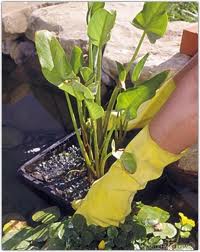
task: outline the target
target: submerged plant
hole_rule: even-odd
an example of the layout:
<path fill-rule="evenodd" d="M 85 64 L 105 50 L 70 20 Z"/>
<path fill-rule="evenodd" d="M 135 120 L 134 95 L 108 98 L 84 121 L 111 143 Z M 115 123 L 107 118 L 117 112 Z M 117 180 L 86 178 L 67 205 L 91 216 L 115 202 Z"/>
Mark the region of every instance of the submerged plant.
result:
<path fill-rule="evenodd" d="M 120 159 L 125 169 L 131 173 L 135 172 L 137 165 L 134 158 L 134 154 L 122 151 L 118 151 L 125 136 L 130 122 L 137 117 L 137 111 L 141 104 L 150 99 L 155 95 L 156 91 L 168 77 L 168 71 L 162 72 L 145 81 L 139 81 L 140 74 L 149 55 L 148 53 L 136 64 L 133 70 L 132 69 L 145 37 L 148 37 L 150 43 L 155 43 L 157 39 L 163 36 L 166 30 L 168 21 L 167 10 L 167 2 L 149 2 L 145 3 L 143 9 L 132 21 L 132 25 L 136 27 L 142 31 L 142 35 L 130 60 L 126 65 L 116 62 L 118 70 L 118 77 L 113 91 L 107 106 L 102 105 L 101 84 L 101 75 L 103 51 L 110 38 L 112 29 L 115 23 L 116 15 L 115 11 L 106 11 L 104 2 L 89 2 L 87 16 L 87 32 L 89 40 L 88 47 L 88 61 L 84 62 L 82 49 L 75 45 L 69 58 L 65 53 L 62 47 L 54 35 L 50 32 L 45 30 L 37 31 L 35 35 L 35 42 L 37 51 L 43 74 L 47 80 L 65 92 L 66 100 L 80 148 L 89 172 L 90 178 L 96 179 L 104 175 L 107 160 L 112 155 Z M 78 112 L 78 117 L 75 116 L 74 109 L 71 102 L 72 97 L 75 98 Z M 127 79 L 130 74 L 132 82 L 132 87 L 127 88 Z M 81 134 L 79 130 L 78 121 L 80 122 Z M 110 146 L 112 141 L 112 149 Z"/>

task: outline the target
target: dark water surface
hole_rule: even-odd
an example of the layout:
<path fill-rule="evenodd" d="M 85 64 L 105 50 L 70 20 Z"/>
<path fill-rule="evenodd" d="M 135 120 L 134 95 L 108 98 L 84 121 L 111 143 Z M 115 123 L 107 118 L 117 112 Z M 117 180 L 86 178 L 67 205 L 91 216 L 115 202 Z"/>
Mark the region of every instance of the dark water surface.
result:
<path fill-rule="evenodd" d="M 30 59 L 26 64 L 19 66 L 15 65 L 8 57 L 3 56 L 3 73 L 2 96 L 3 103 L 2 108 L 2 170 L 2 181 L 3 193 L 2 212 L 3 216 L 12 213 L 18 213 L 26 217 L 35 210 L 49 206 L 51 203 L 43 199 L 38 193 L 31 191 L 31 189 L 22 183 L 17 175 L 17 169 L 26 161 L 30 159 L 42 150 L 67 134 L 72 131 L 72 126 L 67 113 L 65 99 L 62 92 L 58 90 L 46 82 L 40 74 L 38 77 L 38 65 L 34 63 L 35 58 Z"/>

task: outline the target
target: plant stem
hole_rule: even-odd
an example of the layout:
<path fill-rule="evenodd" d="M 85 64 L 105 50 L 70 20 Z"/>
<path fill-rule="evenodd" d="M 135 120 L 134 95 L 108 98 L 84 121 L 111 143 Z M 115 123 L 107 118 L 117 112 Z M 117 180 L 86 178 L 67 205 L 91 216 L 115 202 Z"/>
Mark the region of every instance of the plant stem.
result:
<path fill-rule="evenodd" d="M 89 38 L 89 53 L 88 51 L 89 57 L 89 68 L 92 69 L 93 72 L 93 57 L 92 44 L 91 40 Z"/>
<path fill-rule="evenodd" d="M 93 154 L 91 148 L 91 146 L 89 145 L 86 125 L 84 119 L 84 114 L 82 104 L 83 106 L 82 102 L 77 100 L 77 105 L 79 118 L 81 126 L 82 134 L 83 142 L 92 164 L 93 156 Z"/>
<path fill-rule="evenodd" d="M 105 160 L 105 158 L 107 155 L 108 150 L 108 146 L 114 130 L 115 128 L 116 127 L 112 127 L 112 128 L 104 139 L 104 141 L 102 145 L 101 153 L 100 157 L 101 155 L 100 168 L 100 173 L 102 177 L 104 174 L 105 163 L 107 159 L 107 157 Z"/>
<path fill-rule="evenodd" d="M 101 160 L 100 167 L 101 167 L 100 171 L 100 175 L 103 176 L 105 173 L 105 165 L 107 160 L 111 155 L 112 157 L 112 152 L 108 154 L 102 159 L 104 160 Z"/>
<path fill-rule="evenodd" d="M 95 81 L 98 88 L 97 90 L 96 101 L 99 104 L 97 105 L 101 105 L 101 74 L 102 58 L 102 48 L 98 48 L 97 64 L 96 66 L 95 73 L 96 71 Z"/>
<path fill-rule="evenodd" d="M 65 94 L 68 105 L 69 110 L 73 125 L 77 138 L 81 152 L 85 160 L 86 164 L 89 169 L 91 169 L 91 170 L 96 177 L 96 173 L 90 161 L 87 153 L 85 149 L 84 145 L 80 136 L 79 130 L 77 125 L 75 116 L 73 111 L 72 106 L 69 95 L 65 91 Z"/>
<path fill-rule="evenodd" d="M 104 121 L 103 130 L 103 135 L 102 133 L 103 137 L 106 133 L 110 118 L 110 115 L 114 106 L 119 92 L 120 92 L 121 88 L 119 84 L 119 82 L 114 89 L 112 94 L 107 108 L 105 117 Z"/>
<path fill-rule="evenodd" d="M 99 164 L 99 150 L 98 143 L 97 132 L 97 128 L 96 121 L 94 120 L 92 120 L 92 124 L 94 132 L 94 146 L 95 162 L 95 166 L 96 174 L 98 178 L 100 177 Z"/>
<path fill-rule="evenodd" d="M 130 61 L 126 67 L 125 70 L 126 70 L 126 74 L 128 74 L 129 70 L 130 72 L 131 67 L 137 56 L 141 46 L 143 42 L 144 38 L 146 34 L 146 32 L 144 31 L 137 46 L 137 48 L 136 48 L 134 53 Z"/>
<path fill-rule="evenodd" d="M 117 84 L 111 96 L 107 109 L 104 121 L 103 132 L 103 136 L 106 133 L 110 117 L 110 115 L 115 103 L 119 92 L 120 92 L 121 88 L 120 82 L 118 79 Z M 146 34 L 144 31 L 143 33 L 138 44 L 136 49 L 130 61 L 126 67 L 126 76 L 130 70 L 131 66 L 136 58 L 137 56 L 143 41 Z"/>

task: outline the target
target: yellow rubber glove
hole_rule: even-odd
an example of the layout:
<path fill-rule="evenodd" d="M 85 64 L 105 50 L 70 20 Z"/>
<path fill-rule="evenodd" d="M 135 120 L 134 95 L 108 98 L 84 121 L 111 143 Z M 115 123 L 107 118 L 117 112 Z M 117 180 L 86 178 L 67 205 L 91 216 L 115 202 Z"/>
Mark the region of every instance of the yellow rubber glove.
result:
<path fill-rule="evenodd" d="M 162 173 L 165 166 L 181 158 L 182 154 L 176 155 L 168 152 L 160 148 L 152 139 L 149 133 L 148 125 L 139 132 L 139 133 L 128 145 L 125 150 L 129 152 L 133 152 L 135 156 L 137 164 L 137 169 L 135 173 L 131 174 L 126 171 L 121 164 L 120 160 L 117 160 L 111 167 L 107 173 L 93 184 L 85 198 L 81 202 L 75 214 L 82 214 L 86 219 L 88 224 L 96 224 L 105 227 L 111 225 L 118 226 L 119 224 L 124 222 L 125 218 L 131 211 L 131 203 L 137 191 L 143 189 L 148 181 L 156 179 L 161 176 Z"/>

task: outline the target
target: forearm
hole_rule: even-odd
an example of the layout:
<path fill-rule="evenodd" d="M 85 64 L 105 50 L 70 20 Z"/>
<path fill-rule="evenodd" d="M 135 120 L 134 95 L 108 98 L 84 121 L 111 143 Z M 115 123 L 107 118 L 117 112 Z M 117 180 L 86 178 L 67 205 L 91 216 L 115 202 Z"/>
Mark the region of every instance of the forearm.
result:
<path fill-rule="evenodd" d="M 177 74 L 174 78 L 176 85 L 176 89 L 169 99 L 161 109 L 156 115 L 150 123 L 150 133 L 153 140 L 159 144 L 159 146 L 168 151 L 175 154 L 178 154 L 186 148 L 192 145 L 197 141 L 198 129 L 198 56 L 196 55 L 192 60 L 181 72 Z"/>

